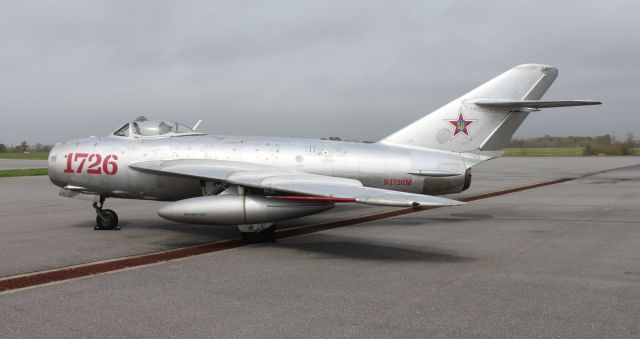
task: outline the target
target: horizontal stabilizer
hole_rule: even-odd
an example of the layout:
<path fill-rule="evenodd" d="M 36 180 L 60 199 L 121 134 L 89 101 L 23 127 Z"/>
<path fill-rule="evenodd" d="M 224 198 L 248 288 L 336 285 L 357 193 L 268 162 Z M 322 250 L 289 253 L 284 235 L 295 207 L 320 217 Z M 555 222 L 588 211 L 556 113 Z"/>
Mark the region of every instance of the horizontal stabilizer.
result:
<path fill-rule="evenodd" d="M 517 100 L 483 99 L 479 99 L 471 102 L 479 106 L 489 108 L 529 108 L 536 109 L 558 107 L 582 106 L 589 105 L 600 105 L 601 102 L 589 100 L 555 100 L 551 101 L 537 100 Z"/>

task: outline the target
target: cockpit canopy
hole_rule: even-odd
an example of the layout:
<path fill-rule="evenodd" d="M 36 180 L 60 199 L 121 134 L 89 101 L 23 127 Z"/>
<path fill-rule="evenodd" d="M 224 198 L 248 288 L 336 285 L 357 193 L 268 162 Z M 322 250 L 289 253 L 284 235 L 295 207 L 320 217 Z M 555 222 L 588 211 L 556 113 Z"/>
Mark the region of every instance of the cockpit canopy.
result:
<path fill-rule="evenodd" d="M 113 133 L 114 136 L 124 137 L 147 138 L 155 138 L 179 136 L 192 135 L 200 135 L 204 133 L 196 132 L 190 128 L 174 121 L 157 119 L 148 119 L 142 116 L 135 119 L 135 120 L 124 125 Z"/>

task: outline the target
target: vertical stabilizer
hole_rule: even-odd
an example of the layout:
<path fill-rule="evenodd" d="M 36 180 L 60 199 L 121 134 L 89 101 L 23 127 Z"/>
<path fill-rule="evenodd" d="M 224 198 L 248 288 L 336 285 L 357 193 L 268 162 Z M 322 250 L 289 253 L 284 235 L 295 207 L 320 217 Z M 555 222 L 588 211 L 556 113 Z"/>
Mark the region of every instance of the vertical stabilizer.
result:
<path fill-rule="evenodd" d="M 509 141 L 517 129 L 533 109 L 528 108 L 481 104 L 475 103 L 502 101 L 509 102 L 540 99 L 556 78 L 558 73 L 556 68 L 550 66 L 537 64 L 524 64 L 511 69 L 415 122 L 385 138 L 381 142 L 386 144 L 416 146 L 465 153 L 489 153 L 501 150 Z"/>

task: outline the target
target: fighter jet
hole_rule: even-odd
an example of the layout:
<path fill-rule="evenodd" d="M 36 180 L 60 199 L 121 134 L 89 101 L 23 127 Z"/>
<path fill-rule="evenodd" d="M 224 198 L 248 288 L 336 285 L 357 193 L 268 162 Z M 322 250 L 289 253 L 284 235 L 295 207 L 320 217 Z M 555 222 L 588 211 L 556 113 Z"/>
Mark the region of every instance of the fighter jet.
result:
<path fill-rule="evenodd" d="M 557 77 L 557 69 L 548 65 L 524 64 L 507 71 L 429 114 L 375 143 L 363 143 L 295 138 L 208 135 L 173 121 L 140 117 L 123 125 L 107 136 L 72 140 L 56 144 L 50 153 L 48 163 L 50 181 L 61 188 L 61 196 L 92 199 L 96 215 L 96 229 L 118 229 L 118 216 L 114 211 L 104 208 L 105 198 L 143 199 L 173 202 L 157 211 L 162 218 L 184 223 L 237 225 L 245 241 L 256 242 L 273 240 L 276 222 L 322 212 L 339 203 L 418 207 L 458 205 L 462 202 L 439 196 L 464 191 L 470 187 L 472 166 L 500 156 L 502 149 L 529 114 L 544 108 L 601 104 L 590 100 L 563 100 L 545 101 L 539 100 Z"/>

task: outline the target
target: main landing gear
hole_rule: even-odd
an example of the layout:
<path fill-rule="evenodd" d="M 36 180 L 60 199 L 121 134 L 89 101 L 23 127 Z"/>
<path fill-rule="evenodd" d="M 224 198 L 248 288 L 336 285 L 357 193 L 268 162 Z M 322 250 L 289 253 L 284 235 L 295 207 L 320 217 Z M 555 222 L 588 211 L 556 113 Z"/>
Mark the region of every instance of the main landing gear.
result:
<path fill-rule="evenodd" d="M 262 224 L 254 224 L 238 225 L 238 228 L 241 233 L 243 243 L 257 243 L 272 242 L 276 242 L 275 230 L 275 226 L 273 226 L 273 223 L 264 223 Z"/>
<path fill-rule="evenodd" d="M 118 225 L 118 217 L 116 213 L 112 210 L 108 209 L 103 209 L 103 205 L 106 197 L 101 195 L 100 198 L 99 207 L 97 202 L 93 202 L 93 207 L 96 212 L 96 225 L 93 230 L 119 230 L 120 228 Z"/>

